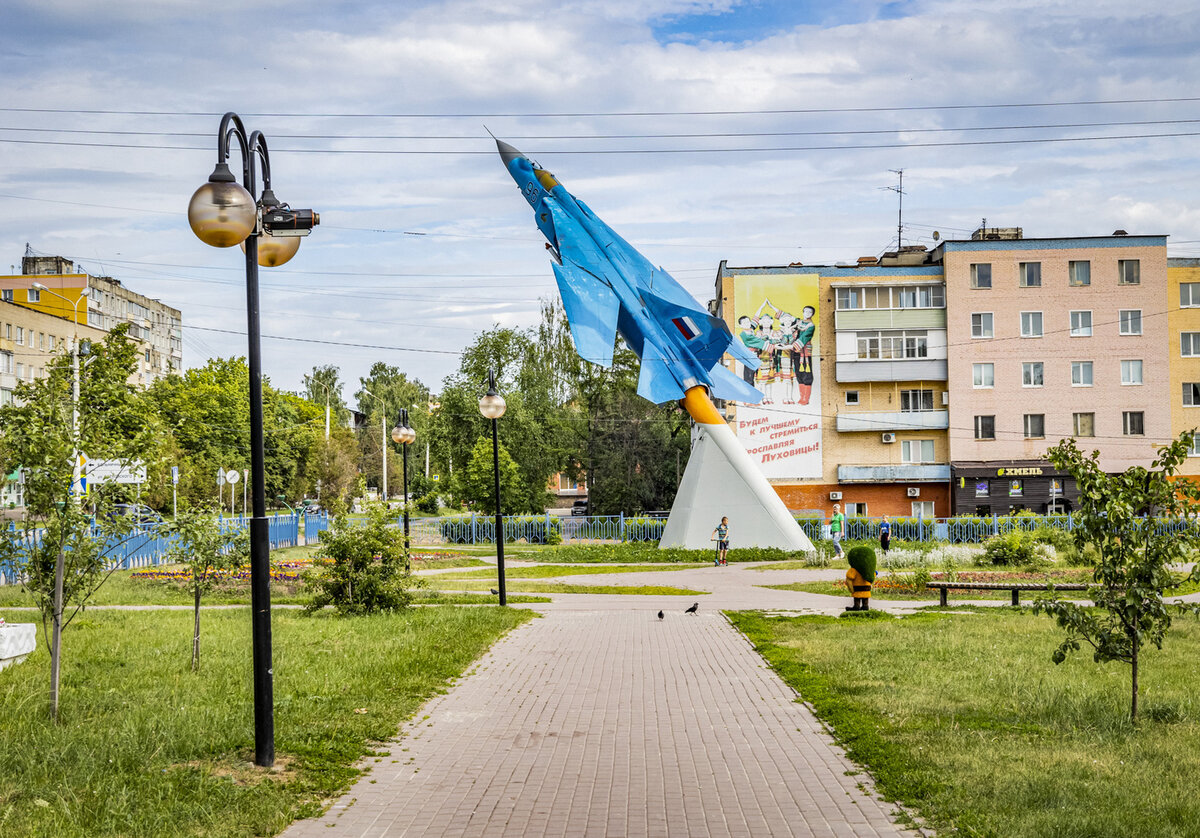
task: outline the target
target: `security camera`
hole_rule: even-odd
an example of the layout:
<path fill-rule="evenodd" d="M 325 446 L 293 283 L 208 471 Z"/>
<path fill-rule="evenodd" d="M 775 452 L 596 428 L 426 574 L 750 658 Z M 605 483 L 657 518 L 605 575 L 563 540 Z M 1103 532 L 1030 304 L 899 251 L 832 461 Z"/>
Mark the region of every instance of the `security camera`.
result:
<path fill-rule="evenodd" d="M 277 237 L 294 237 L 307 236 L 315 226 L 319 225 L 319 214 L 310 209 L 294 210 L 286 206 L 280 207 L 274 207 L 263 211 L 262 220 L 263 226 L 270 235 Z"/>

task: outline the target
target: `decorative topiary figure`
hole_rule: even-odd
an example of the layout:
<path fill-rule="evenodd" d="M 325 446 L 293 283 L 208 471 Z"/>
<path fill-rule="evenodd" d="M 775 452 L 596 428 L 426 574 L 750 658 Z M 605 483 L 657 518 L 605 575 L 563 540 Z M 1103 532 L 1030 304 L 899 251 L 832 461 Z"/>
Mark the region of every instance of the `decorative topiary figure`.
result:
<path fill-rule="evenodd" d="M 846 553 L 850 568 L 846 574 L 846 585 L 853 598 L 853 605 L 845 609 L 848 611 L 868 611 L 872 587 L 876 574 L 876 554 L 872 548 L 865 546 L 856 546 Z"/>

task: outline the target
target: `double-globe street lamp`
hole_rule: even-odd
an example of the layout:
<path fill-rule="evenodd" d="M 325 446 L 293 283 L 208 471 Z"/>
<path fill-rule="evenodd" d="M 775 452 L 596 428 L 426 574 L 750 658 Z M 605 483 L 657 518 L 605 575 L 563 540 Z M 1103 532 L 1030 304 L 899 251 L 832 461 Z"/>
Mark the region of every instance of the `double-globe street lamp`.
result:
<path fill-rule="evenodd" d="M 217 161 L 211 177 L 193 195 L 188 208 L 188 221 L 194 233 L 205 243 L 217 247 L 244 246 L 246 271 L 251 464 L 253 514 L 250 520 L 251 587 L 254 685 L 255 763 L 268 768 L 274 761 L 273 696 L 271 657 L 269 526 L 266 516 L 258 268 L 282 265 L 296 253 L 300 239 L 319 223 L 319 215 L 310 209 L 294 210 L 277 199 L 272 190 L 269 155 L 265 136 L 259 130 L 248 134 L 239 116 L 230 111 L 222 117 L 217 136 Z M 241 153 L 243 168 L 240 186 L 227 165 L 231 140 L 236 141 Z M 262 171 L 263 191 L 256 202 L 256 158 Z"/>
<path fill-rule="evenodd" d="M 498 451 L 498 419 L 503 416 L 506 409 L 506 403 L 496 390 L 494 370 L 489 369 L 488 378 L 488 391 L 479 401 L 480 412 L 486 418 L 491 420 L 492 428 L 495 499 L 495 524 L 497 555 L 499 602 L 504 607 L 507 603 L 506 594 L 504 560 L 504 534 L 501 510 L 500 477 Z"/>
<path fill-rule="evenodd" d="M 409 534 L 408 448 L 416 439 L 416 432 L 409 424 L 408 409 L 402 409 L 400 413 L 399 422 L 391 431 L 391 437 L 394 442 L 402 446 L 403 460 L 402 464 L 403 474 L 403 510 L 406 565 L 409 561 L 409 551 L 410 547 Z"/>

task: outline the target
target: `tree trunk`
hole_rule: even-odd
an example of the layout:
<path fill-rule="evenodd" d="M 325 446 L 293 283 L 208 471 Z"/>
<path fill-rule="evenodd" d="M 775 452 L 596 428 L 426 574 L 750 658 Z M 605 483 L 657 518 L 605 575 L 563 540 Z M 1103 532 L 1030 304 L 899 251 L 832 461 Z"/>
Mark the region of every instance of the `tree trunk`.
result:
<path fill-rule="evenodd" d="M 1138 700 L 1138 663 L 1139 639 L 1135 636 L 1133 639 L 1131 665 L 1132 678 L 1131 707 L 1131 721 L 1136 724 L 1137 720 Z"/>
<path fill-rule="evenodd" d="M 192 672 L 198 672 L 200 663 L 200 609 L 201 595 L 200 586 L 194 587 L 194 631 L 192 653 Z"/>
<path fill-rule="evenodd" d="M 64 588 L 65 545 L 60 550 L 56 563 L 52 626 L 51 657 L 50 702 L 50 718 L 56 724 L 58 720 L 62 625 Z"/>

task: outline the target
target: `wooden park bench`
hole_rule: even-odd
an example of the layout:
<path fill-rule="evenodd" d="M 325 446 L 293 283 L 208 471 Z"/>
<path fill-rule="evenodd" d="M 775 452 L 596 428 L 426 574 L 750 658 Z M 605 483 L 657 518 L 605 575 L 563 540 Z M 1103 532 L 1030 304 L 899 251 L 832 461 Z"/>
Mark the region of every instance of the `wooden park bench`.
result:
<path fill-rule="evenodd" d="M 1019 605 L 1019 595 L 1021 591 L 1049 591 L 1051 586 L 1046 583 L 982 582 L 960 582 L 932 581 L 927 583 L 927 588 L 939 590 L 940 597 L 940 606 L 947 607 L 947 597 L 949 589 L 962 590 L 1011 590 L 1011 604 L 1015 606 Z M 1054 591 L 1085 591 L 1090 587 L 1085 584 L 1075 583 L 1053 584 Z"/>

